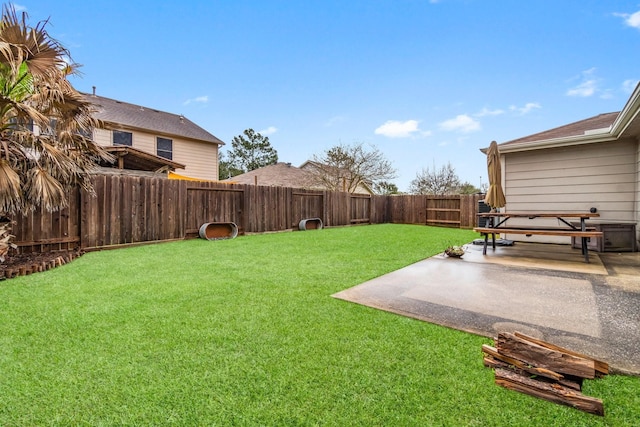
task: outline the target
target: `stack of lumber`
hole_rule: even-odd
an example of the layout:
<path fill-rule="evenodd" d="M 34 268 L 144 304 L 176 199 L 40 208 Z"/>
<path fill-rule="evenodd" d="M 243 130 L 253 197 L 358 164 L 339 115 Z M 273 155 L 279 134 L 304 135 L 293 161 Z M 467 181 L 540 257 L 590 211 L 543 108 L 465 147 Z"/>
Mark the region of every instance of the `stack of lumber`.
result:
<path fill-rule="evenodd" d="M 500 333 L 495 341 L 496 348 L 483 344 L 484 365 L 495 369 L 496 384 L 506 388 L 565 405 L 593 414 L 604 415 L 603 402 L 599 399 L 582 395 L 582 380 L 598 378 L 608 374 L 609 368 L 606 363 L 517 332 L 514 333 Z"/>

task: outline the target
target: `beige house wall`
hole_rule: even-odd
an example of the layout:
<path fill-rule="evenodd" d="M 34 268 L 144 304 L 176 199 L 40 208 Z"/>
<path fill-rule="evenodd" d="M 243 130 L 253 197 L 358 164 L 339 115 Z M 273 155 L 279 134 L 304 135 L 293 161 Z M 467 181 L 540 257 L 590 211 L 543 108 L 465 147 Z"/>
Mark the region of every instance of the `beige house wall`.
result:
<path fill-rule="evenodd" d="M 113 145 L 112 142 L 112 135 L 111 131 L 103 129 L 94 129 L 93 134 L 93 139 L 95 143 L 101 146 L 108 146 Z"/>
<path fill-rule="evenodd" d="M 156 155 L 156 137 L 161 136 L 173 140 L 173 161 L 186 165 L 185 170 L 177 170 L 176 173 L 194 178 L 218 181 L 218 146 L 215 144 L 188 140 L 165 135 L 159 135 L 151 133 L 128 129 L 122 129 L 132 133 L 132 147 Z M 101 129 L 95 129 L 93 136 L 95 142 L 100 145 L 105 146 L 109 146 L 113 145 L 112 134 L 111 130 Z"/>
<path fill-rule="evenodd" d="M 638 242 L 638 247 L 640 247 L 640 141 L 637 141 L 636 146 L 636 183 L 635 204 L 636 214 L 635 218 L 636 222 L 636 238 Z"/>
<path fill-rule="evenodd" d="M 174 139 L 174 146 L 173 161 L 186 165 L 185 171 L 177 171 L 177 173 L 185 175 L 194 178 L 207 180 L 218 181 L 218 145 L 214 144 L 184 140 Z"/>
<path fill-rule="evenodd" d="M 506 211 L 529 211 L 554 212 L 558 211 L 587 212 L 592 208 L 596 208 L 601 220 L 638 221 L 640 177 L 640 149 L 635 138 L 620 141 L 560 148 L 510 153 L 503 155 L 503 182 L 507 204 Z M 535 242 L 570 243 L 569 238 L 549 236 L 537 236 L 507 235 L 508 239 Z M 541 220 L 513 219 L 509 220 L 510 225 L 537 226 L 557 226 L 557 219 Z"/>

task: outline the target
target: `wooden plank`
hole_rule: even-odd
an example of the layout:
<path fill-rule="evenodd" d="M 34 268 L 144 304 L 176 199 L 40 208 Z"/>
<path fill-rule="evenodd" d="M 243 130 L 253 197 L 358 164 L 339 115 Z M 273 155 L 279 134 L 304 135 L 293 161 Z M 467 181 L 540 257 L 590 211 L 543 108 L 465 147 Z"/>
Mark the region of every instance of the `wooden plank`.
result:
<path fill-rule="evenodd" d="M 495 380 L 497 384 L 508 389 L 516 391 L 556 403 L 568 406 L 590 413 L 602 416 L 604 415 L 604 409 L 602 400 L 584 395 L 580 392 L 558 384 L 552 384 L 535 380 L 523 375 L 504 369 L 499 368 L 495 370 Z"/>
<path fill-rule="evenodd" d="M 213 188 L 205 187 L 195 187 L 191 186 L 193 187 L 187 187 L 187 190 L 209 191 L 215 191 L 236 192 L 244 192 L 244 190 L 243 189 L 224 187 L 217 187 Z"/>
<path fill-rule="evenodd" d="M 526 371 L 509 364 L 503 361 L 487 356 L 483 358 L 483 364 L 487 367 L 495 369 L 500 368 L 510 370 L 525 376 L 529 376 L 540 381 L 555 382 L 551 379 L 538 376 L 530 376 L 533 375 Z M 559 384 L 577 391 L 581 391 L 582 385 L 582 379 L 575 377 L 565 377 L 558 381 L 554 381 Z"/>
<path fill-rule="evenodd" d="M 429 223 L 435 223 L 452 224 L 460 224 L 460 221 L 456 220 L 448 220 L 436 219 L 432 219 L 427 222 Z"/>
<path fill-rule="evenodd" d="M 510 333 L 499 333 L 496 345 L 498 352 L 504 355 L 534 366 L 548 369 L 555 372 L 572 375 L 584 378 L 595 379 L 595 362 L 591 359 L 587 359 L 575 356 L 559 350 L 547 348 L 518 337 Z"/>
<path fill-rule="evenodd" d="M 133 216 L 132 189 L 132 184 L 131 179 L 121 179 L 119 189 L 122 201 L 120 205 L 120 215 L 121 241 L 123 244 L 132 243 L 132 220 Z"/>
<path fill-rule="evenodd" d="M 351 219 L 350 222 L 352 224 L 356 224 L 369 223 L 371 222 L 369 218 L 363 218 L 359 219 Z"/>
<path fill-rule="evenodd" d="M 524 334 L 516 331 L 514 334 L 517 337 L 528 341 L 546 348 L 566 353 L 577 357 L 586 359 L 593 360 L 597 376 L 601 377 L 609 374 L 609 366 L 606 362 L 595 359 L 583 354 L 558 346 Z"/>
<path fill-rule="evenodd" d="M 493 358 L 515 367 L 530 374 L 538 375 L 558 381 L 562 380 L 565 377 L 561 374 L 548 369 L 532 366 L 524 362 L 501 353 L 500 354 L 496 348 L 486 345 L 482 345 L 482 351 Z"/>
<path fill-rule="evenodd" d="M 579 212 L 546 212 L 542 211 L 538 212 L 534 211 L 522 212 L 517 212 L 489 212 L 479 213 L 476 215 L 483 217 L 499 216 L 500 217 L 527 218 L 531 219 L 536 218 L 596 218 L 600 216 L 600 213 Z"/>
<path fill-rule="evenodd" d="M 297 196 L 318 196 L 322 197 L 324 193 L 320 192 L 308 192 L 292 191 L 292 195 Z"/>
<path fill-rule="evenodd" d="M 485 234 L 513 234 L 536 235 L 550 235 L 576 237 L 602 237 L 604 233 L 596 231 L 587 231 L 563 229 L 546 229 L 526 228 L 528 229 L 520 228 L 504 228 L 474 227 L 473 231 Z"/>
<path fill-rule="evenodd" d="M 79 236 L 71 236 L 73 237 L 57 238 L 43 239 L 31 241 L 25 241 L 14 243 L 16 246 L 21 247 L 29 246 L 54 245 L 66 243 L 72 243 L 79 242 Z"/>

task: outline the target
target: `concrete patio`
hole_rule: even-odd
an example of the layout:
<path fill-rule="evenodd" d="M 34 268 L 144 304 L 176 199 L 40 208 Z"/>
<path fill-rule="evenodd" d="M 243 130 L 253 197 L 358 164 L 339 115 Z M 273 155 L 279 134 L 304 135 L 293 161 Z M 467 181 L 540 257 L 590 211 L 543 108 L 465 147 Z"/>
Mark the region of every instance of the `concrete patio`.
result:
<path fill-rule="evenodd" d="M 640 375 L 640 253 L 590 253 L 590 263 L 585 263 L 581 251 L 565 245 L 517 243 L 513 246 L 497 247 L 494 252 L 490 247 L 486 256 L 482 256 L 482 246 L 470 244 L 465 246 L 466 252 L 462 259 L 449 258 L 442 253 L 333 295 L 337 298 L 488 337 L 495 337 L 498 333 L 519 331 L 609 363 L 613 372 Z"/>

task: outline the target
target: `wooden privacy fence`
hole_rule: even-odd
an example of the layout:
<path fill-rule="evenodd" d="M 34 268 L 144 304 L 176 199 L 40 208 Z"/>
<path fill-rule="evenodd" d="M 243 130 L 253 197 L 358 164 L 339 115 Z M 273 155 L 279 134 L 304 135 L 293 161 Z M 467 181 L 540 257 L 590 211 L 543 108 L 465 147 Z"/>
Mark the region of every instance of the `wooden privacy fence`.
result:
<path fill-rule="evenodd" d="M 471 228 L 475 226 L 479 195 L 429 196 L 405 195 L 380 196 L 300 189 L 211 182 L 199 182 L 121 175 L 95 175 L 93 179 L 95 196 L 80 189 L 69 195 L 69 206 L 62 211 L 50 213 L 37 210 L 25 216 L 16 215 L 13 231 L 19 252 L 42 252 L 82 248 L 87 250 L 156 241 L 165 241 L 196 237 L 201 224 L 213 222 L 235 222 L 240 233 L 276 231 L 297 229 L 300 220 L 308 218 L 321 218 L 325 226 L 340 226 L 357 224 L 398 223 L 436 225 L 460 228 Z"/>

